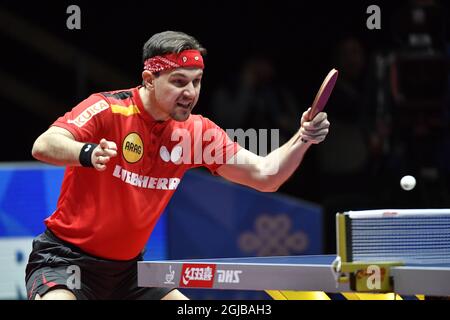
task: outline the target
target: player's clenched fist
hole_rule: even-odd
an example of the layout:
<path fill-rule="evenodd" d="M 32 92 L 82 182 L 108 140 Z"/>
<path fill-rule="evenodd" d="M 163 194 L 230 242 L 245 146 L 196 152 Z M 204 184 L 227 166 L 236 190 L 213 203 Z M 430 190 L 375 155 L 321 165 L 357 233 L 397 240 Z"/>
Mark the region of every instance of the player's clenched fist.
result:
<path fill-rule="evenodd" d="M 310 109 L 309 109 L 303 113 L 301 121 L 301 125 L 300 132 L 302 141 L 309 142 L 313 144 L 317 144 L 323 141 L 326 137 L 329 131 L 330 124 L 327 118 L 327 113 L 323 112 L 318 113 L 311 121 L 307 121 Z"/>
<path fill-rule="evenodd" d="M 108 141 L 103 138 L 100 142 L 95 148 L 91 156 L 91 161 L 94 168 L 99 171 L 102 171 L 106 169 L 106 165 L 110 160 L 113 157 L 117 156 L 117 148 L 116 143 L 112 141 Z"/>

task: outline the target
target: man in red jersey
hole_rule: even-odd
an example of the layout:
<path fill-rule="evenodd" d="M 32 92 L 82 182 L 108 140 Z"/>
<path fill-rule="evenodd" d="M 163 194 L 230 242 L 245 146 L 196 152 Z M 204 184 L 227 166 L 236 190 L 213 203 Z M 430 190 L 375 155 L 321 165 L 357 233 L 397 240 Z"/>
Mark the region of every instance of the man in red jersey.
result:
<path fill-rule="evenodd" d="M 34 143 L 32 154 L 37 159 L 51 164 L 67 166 L 56 211 L 44 221 L 48 229 L 34 240 L 26 271 L 28 299 L 187 299 L 180 291 L 163 288 L 142 288 L 137 286 L 137 261 L 142 260 L 142 251 L 153 229 L 184 174 L 190 168 L 203 166 L 229 180 L 265 192 L 275 192 L 298 167 L 309 147 L 324 140 L 328 132 L 329 123 L 325 113 L 320 113 L 310 122 L 305 121 L 306 111 L 301 120 L 301 127 L 290 141 L 263 158 L 252 153 L 231 140 L 226 133 L 209 119 L 191 113 L 199 97 L 204 66 L 203 55 L 207 52 L 192 36 L 179 32 L 168 31 L 153 35 L 145 44 L 143 52 L 144 67 L 142 85 L 129 89 L 93 94 L 57 120 Z"/>

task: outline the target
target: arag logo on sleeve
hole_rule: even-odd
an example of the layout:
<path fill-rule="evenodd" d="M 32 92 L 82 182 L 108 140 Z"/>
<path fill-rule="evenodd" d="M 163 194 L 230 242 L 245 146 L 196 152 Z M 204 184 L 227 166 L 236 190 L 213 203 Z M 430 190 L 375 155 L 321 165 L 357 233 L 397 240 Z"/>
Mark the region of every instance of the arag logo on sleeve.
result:
<path fill-rule="evenodd" d="M 138 133 L 132 132 L 134 133 L 129 133 L 125 138 L 122 145 L 122 153 L 125 160 L 130 163 L 135 163 L 139 161 L 142 157 L 143 156 L 144 148 L 143 142 L 141 138 Z"/>

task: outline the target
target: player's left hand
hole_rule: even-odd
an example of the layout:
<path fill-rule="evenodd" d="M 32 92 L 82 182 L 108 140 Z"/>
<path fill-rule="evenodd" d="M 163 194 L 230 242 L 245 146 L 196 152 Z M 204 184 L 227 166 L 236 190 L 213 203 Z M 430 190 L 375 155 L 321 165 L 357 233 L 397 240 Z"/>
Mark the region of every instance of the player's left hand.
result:
<path fill-rule="evenodd" d="M 309 109 L 303 113 L 301 121 L 300 136 L 302 140 L 312 144 L 317 144 L 323 141 L 326 137 L 329 131 L 330 124 L 327 118 L 327 113 L 323 112 L 318 113 L 311 121 L 307 121 L 307 116 L 310 110 Z"/>
<path fill-rule="evenodd" d="M 117 156 L 117 146 L 115 142 L 107 140 L 103 138 L 98 145 L 94 150 L 91 156 L 92 165 L 96 170 L 101 171 L 106 170 L 106 166 L 109 161 L 113 157 Z"/>

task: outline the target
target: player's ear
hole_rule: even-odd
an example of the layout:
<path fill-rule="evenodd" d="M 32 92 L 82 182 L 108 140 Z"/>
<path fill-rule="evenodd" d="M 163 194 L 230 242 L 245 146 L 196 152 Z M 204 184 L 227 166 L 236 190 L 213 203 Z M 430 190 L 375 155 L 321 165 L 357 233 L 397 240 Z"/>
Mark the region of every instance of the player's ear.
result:
<path fill-rule="evenodd" d="M 144 86 L 148 89 L 153 89 L 154 85 L 154 81 L 155 77 L 150 71 L 146 70 L 145 69 L 142 73 L 142 77 L 144 84 Z"/>

